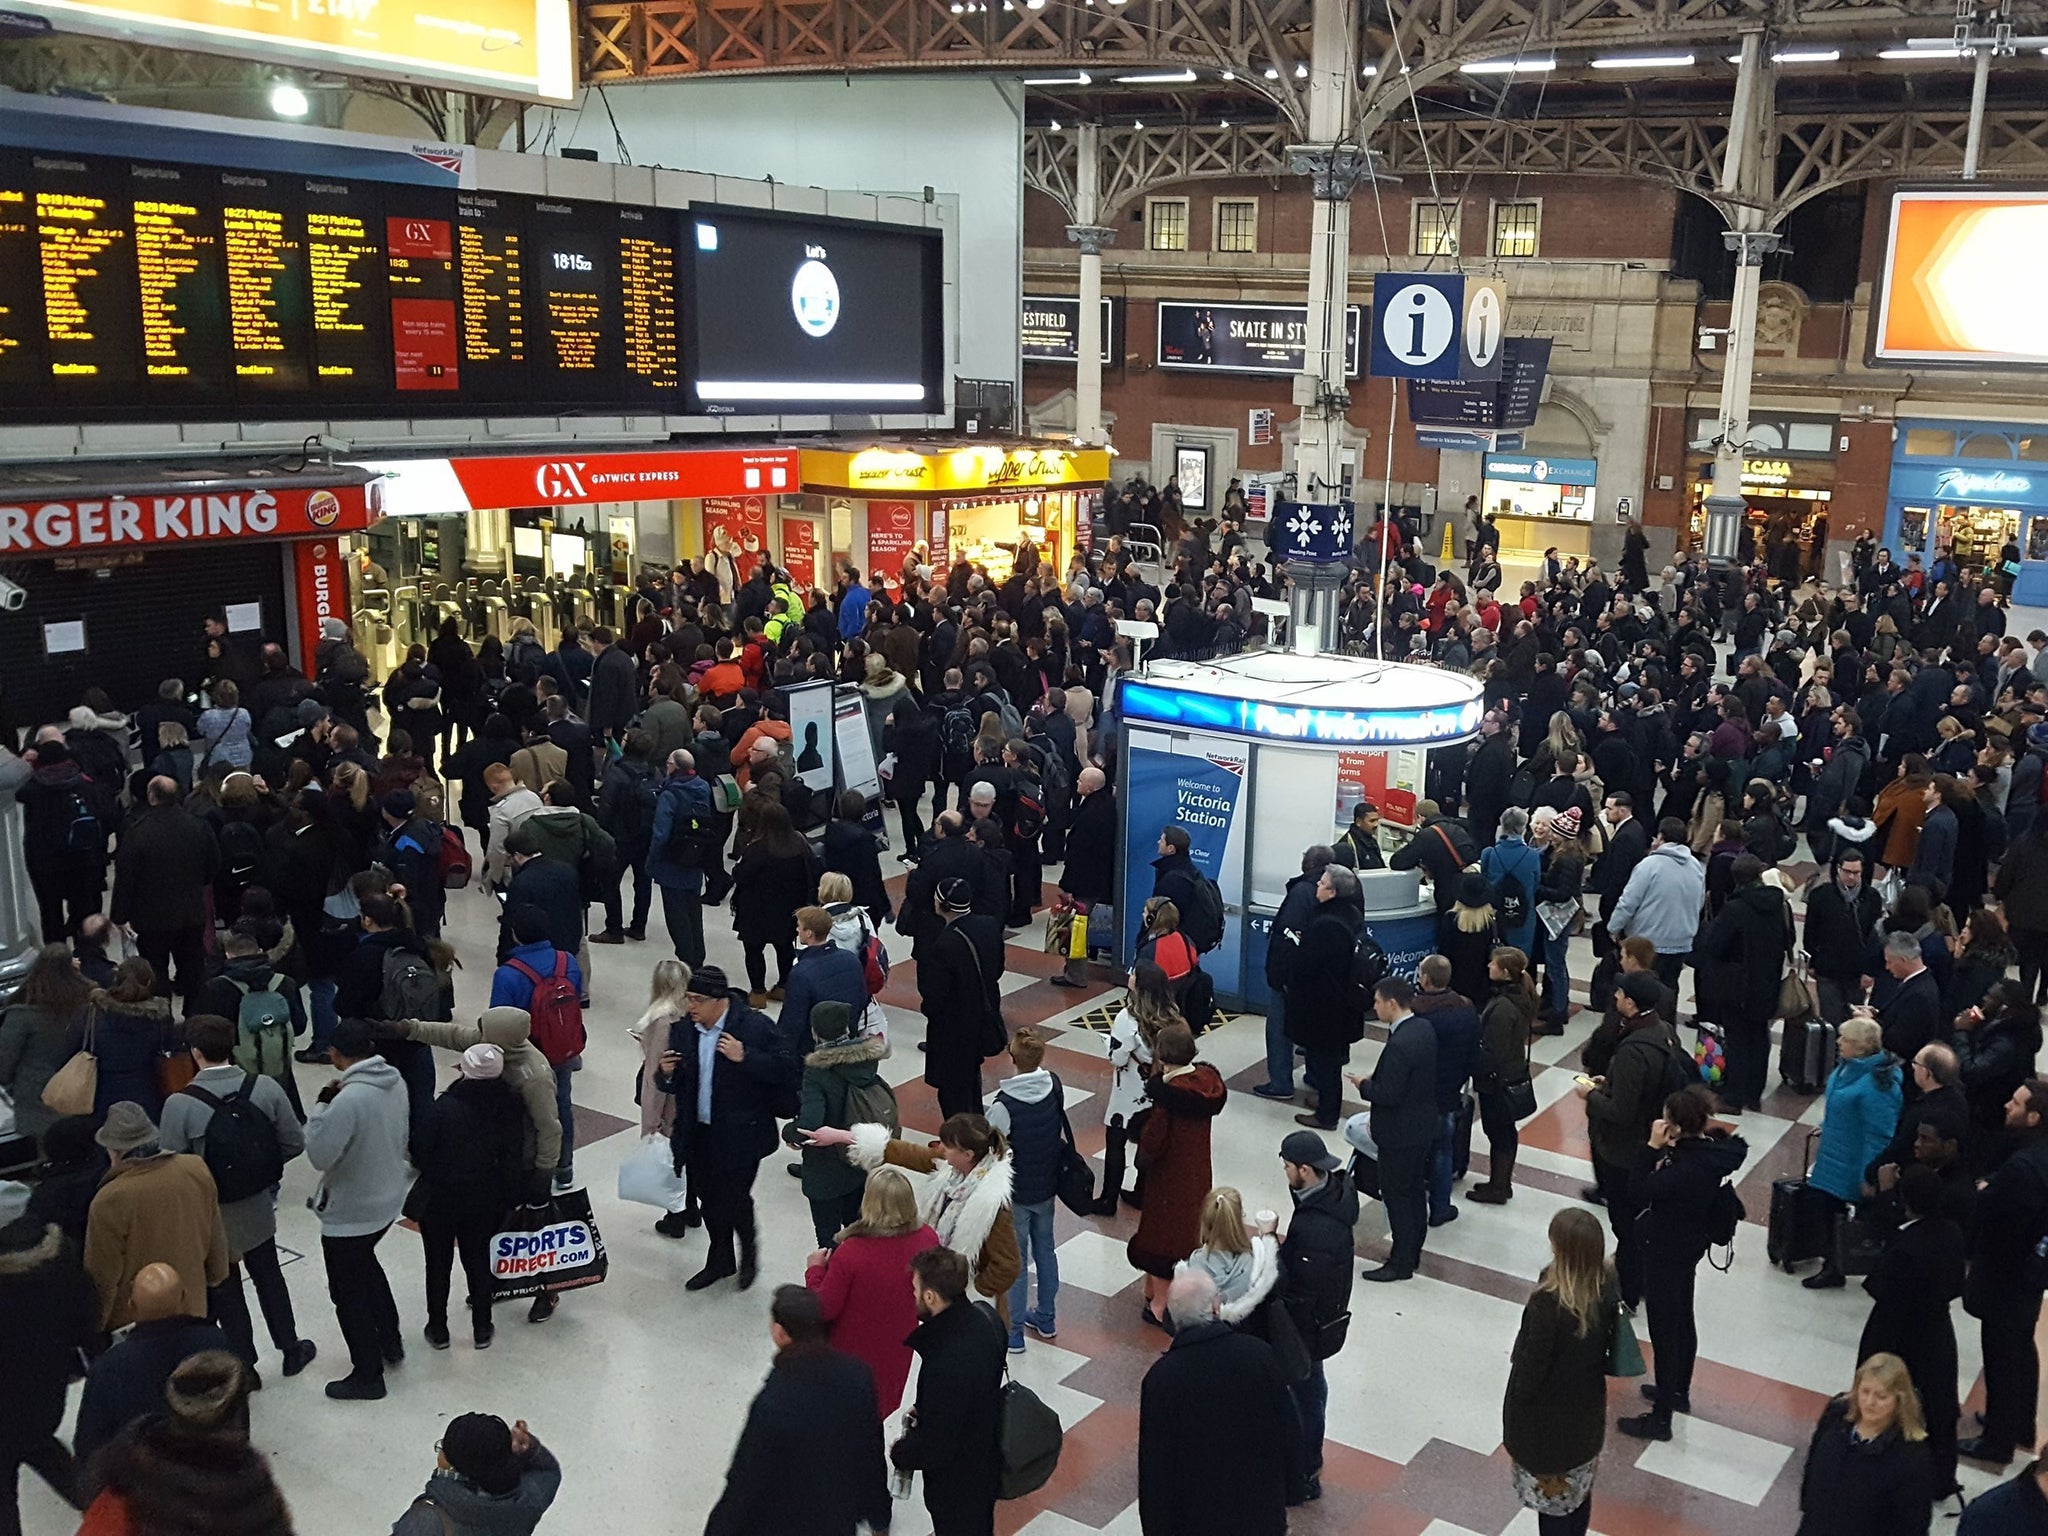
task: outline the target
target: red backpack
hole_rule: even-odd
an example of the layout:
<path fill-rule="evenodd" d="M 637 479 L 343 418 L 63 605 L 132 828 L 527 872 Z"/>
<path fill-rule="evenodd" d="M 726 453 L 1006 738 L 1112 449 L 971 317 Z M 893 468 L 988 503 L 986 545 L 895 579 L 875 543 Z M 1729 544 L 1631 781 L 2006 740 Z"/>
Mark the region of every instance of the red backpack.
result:
<path fill-rule="evenodd" d="M 582 1053 L 587 1039 L 577 991 L 568 978 L 569 955 L 557 950 L 553 975 L 545 978 L 517 958 L 506 963 L 532 981 L 533 989 L 528 1009 L 531 1023 L 530 1040 L 555 1068 Z"/>
<path fill-rule="evenodd" d="M 437 873 L 444 889 L 453 890 L 463 889 L 469 884 L 473 870 L 461 833 L 453 826 L 443 825 L 440 830 L 440 840 L 434 851 Z"/>

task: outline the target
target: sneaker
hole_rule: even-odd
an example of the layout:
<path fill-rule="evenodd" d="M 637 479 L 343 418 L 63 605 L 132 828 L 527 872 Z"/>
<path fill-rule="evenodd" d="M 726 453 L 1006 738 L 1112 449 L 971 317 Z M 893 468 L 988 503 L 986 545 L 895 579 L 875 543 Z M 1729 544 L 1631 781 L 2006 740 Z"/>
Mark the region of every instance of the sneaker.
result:
<path fill-rule="evenodd" d="M 486 1320 L 473 1321 L 473 1345 L 478 1350 L 489 1349 L 494 1339 L 495 1330 L 493 1322 Z"/>
<path fill-rule="evenodd" d="M 1027 1312 L 1023 1320 L 1025 1326 L 1032 1334 L 1045 1341 L 1051 1341 L 1057 1338 L 1055 1321 L 1050 1318 L 1043 1318 L 1036 1314 Z"/>
<path fill-rule="evenodd" d="M 1662 1442 L 1671 1440 L 1673 1436 L 1671 1418 L 1669 1414 L 1653 1409 L 1650 1413 L 1618 1420 L 1616 1426 L 1620 1432 L 1633 1438 Z"/>
<path fill-rule="evenodd" d="M 374 1376 L 361 1376 L 353 1374 L 329 1383 L 325 1386 L 325 1396 L 335 1400 L 382 1400 L 386 1395 L 386 1387 L 381 1374 Z"/>
<path fill-rule="evenodd" d="M 1251 1091 L 1256 1095 L 1263 1098 L 1285 1102 L 1293 1102 L 1296 1093 L 1292 1087 L 1282 1088 L 1267 1084 L 1256 1084 Z"/>
<path fill-rule="evenodd" d="M 317 1356 L 317 1346 L 313 1341 L 302 1339 L 283 1352 L 283 1375 L 289 1378 L 301 1373 Z"/>
<path fill-rule="evenodd" d="M 1025 1353 L 1026 1346 L 1022 1333 L 1014 1330 L 1008 1339 L 1008 1352 L 1013 1355 L 1021 1355 Z"/>
<path fill-rule="evenodd" d="M 449 1349 L 451 1341 L 449 1329 L 445 1321 L 431 1321 L 425 1325 L 423 1333 L 426 1340 L 433 1349 L 443 1351 Z"/>

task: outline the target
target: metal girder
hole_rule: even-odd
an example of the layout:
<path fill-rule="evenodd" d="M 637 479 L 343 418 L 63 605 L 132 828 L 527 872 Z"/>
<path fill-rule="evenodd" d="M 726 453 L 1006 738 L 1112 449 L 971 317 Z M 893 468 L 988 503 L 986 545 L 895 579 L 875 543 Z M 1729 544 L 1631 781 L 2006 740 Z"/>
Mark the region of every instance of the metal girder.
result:
<path fill-rule="evenodd" d="M 1393 119 L 1376 140 L 1380 170 L 1412 178 L 1502 174 L 1634 177 L 1671 185 L 1713 200 L 1727 133 L 1725 117 L 1649 115 L 1623 118 L 1553 118 L 1519 122 L 1456 118 Z M 1888 110 L 1818 114 L 1780 113 L 1776 119 L 1777 196 L 1764 216 L 1768 228 L 1808 199 L 1858 180 L 1954 174 L 1961 166 L 1968 114 L 1962 111 Z M 1290 130 L 1282 124 L 1239 124 L 1230 126 L 1101 127 L 1102 221 L 1108 223 L 1146 193 L 1192 180 L 1286 174 Z M 1981 174 L 1988 177 L 2048 175 L 2048 105 L 2038 110 L 1995 109 L 1987 113 Z M 1026 184 L 1070 208 L 1074 150 L 1072 133 L 1031 127 L 1025 134 Z"/>
<path fill-rule="evenodd" d="M 148 46 L 129 42 L 68 35 L 46 39 L 29 39 L 0 44 L 0 85 L 27 94 L 48 94 L 59 89 L 115 96 L 254 89 L 278 73 L 241 59 Z"/>

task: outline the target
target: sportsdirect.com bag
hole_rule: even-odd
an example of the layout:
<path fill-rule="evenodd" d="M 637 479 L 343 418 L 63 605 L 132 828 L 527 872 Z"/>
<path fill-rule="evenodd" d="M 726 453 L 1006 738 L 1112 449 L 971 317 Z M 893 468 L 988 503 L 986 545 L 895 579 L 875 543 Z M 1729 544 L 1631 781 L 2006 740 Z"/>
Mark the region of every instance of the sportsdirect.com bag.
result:
<path fill-rule="evenodd" d="M 503 1229 L 493 1237 L 489 1252 L 494 1300 L 503 1301 L 549 1292 L 572 1290 L 600 1283 L 607 1277 L 608 1261 L 604 1243 L 587 1209 L 580 1215 L 565 1211 L 559 1201 L 518 1207 L 508 1215 Z"/>

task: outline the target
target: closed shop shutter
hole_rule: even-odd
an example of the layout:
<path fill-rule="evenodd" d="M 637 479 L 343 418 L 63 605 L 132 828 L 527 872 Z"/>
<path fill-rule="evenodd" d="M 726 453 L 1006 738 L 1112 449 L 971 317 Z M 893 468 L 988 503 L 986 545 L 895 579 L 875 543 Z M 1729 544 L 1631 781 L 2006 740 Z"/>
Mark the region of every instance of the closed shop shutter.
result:
<path fill-rule="evenodd" d="M 168 676 L 182 679 L 188 693 L 197 689 L 207 674 L 202 620 L 232 604 L 261 602 L 264 640 L 286 641 L 284 577 L 286 544 L 275 540 L 217 541 L 199 549 L 143 552 L 140 562 L 93 569 L 61 569 L 51 560 L 12 562 L 0 571 L 28 592 L 24 610 L 0 614 L 0 716 L 12 733 L 61 722 L 89 686 L 104 688 L 120 710 L 131 714 L 155 697 L 159 683 Z M 87 651 L 45 659 L 44 624 L 83 619 Z M 236 635 L 237 642 L 257 647 L 257 635 Z"/>

